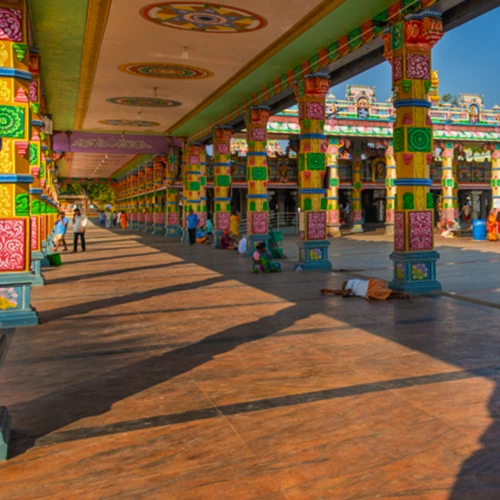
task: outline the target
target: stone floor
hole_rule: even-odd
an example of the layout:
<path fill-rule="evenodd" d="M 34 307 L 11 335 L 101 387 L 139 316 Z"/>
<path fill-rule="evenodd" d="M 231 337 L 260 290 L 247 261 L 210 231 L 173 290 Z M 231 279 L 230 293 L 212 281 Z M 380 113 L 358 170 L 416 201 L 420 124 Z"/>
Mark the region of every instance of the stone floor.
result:
<path fill-rule="evenodd" d="M 18 330 L 0 374 L 1 402 L 10 408 L 14 428 L 10 460 L 0 466 L 0 499 L 285 499 L 500 499 L 500 337 L 498 308 L 447 294 L 377 304 L 360 299 L 322 298 L 318 289 L 339 284 L 346 274 L 293 273 L 293 262 L 284 262 L 284 274 L 251 275 L 249 261 L 233 253 L 171 242 L 160 236 L 90 229 L 88 252 L 64 255 L 65 266 L 46 270 L 47 287 L 34 290 L 33 302 L 40 314 L 41 326 Z M 387 267 L 386 240 L 361 235 L 338 242 L 331 248 L 335 268 L 363 270 Z M 464 286 L 493 286 L 482 281 L 488 272 L 473 273 L 484 254 L 450 245 L 449 256 L 460 255 L 472 263 L 440 267 L 453 292 L 453 272 L 468 269 Z"/>

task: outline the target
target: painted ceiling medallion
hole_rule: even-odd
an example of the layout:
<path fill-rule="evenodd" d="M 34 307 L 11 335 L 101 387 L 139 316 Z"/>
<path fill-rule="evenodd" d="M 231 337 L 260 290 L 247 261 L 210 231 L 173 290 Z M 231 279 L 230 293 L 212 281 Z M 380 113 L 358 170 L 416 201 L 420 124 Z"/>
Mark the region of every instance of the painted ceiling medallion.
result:
<path fill-rule="evenodd" d="M 115 126 L 128 127 L 151 127 L 160 126 L 160 123 L 149 121 L 139 120 L 116 119 L 112 120 L 103 120 L 98 122 L 105 125 Z"/>
<path fill-rule="evenodd" d="M 202 79 L 211 77 L 215 75 L 211 71 L 191 66 L 187 66 L 179 64 L 159 63 L 132 63 L 119 66 L 119 70 L 128 74 L 167 79 Z"/>
<path fill-rule="evenodd" d="M 166 99 L 147 97 L 115 97 L 113 98 L 108 98 L 107 101 L 114 104 L 130 106 L 143 107 L 148 107 L 165 108 L 181 106 L 182 103 L 175 101 Z"/>
<path fill-rule="evenodd" d="M 211 33 L 245 33 L 261 29 L 267 25 L 267 21 L 260 16 L 242 9 L 218 4 L 213 4 L 202 2 L 161 2 L 144 7 L 140 12 L 142 16 L 148 20 L 163 26 L 179 29 Z"/>

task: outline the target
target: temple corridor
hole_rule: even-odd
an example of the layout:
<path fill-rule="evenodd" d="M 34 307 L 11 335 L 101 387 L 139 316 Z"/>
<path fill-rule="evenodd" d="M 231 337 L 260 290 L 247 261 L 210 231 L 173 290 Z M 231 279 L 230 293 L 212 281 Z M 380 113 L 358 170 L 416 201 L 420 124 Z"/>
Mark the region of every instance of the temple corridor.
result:
<path fill-rule="evenodd" d="M 500 340 L 497 309 L 441 295 L 381 303 L 320 297 L 319 288 L 337 286 L 346 275 L 293 272 L 294 262 L 285 262 L 282 275 L 252 275 L 248 259 L 204 246 L 190 247 L 157 235 L 89 228 L 87 253 L 64 254 L 64 266 L 44 271 L 48 286 L 32 290 L 32 302 L 39 314 L 40 326 L 17 329 L 0 376 L 3 402 L 13 417 L 9 460 L 0 465 L 0 499 L 119 498 L 136 499 L 352 499 L 367 498 L 458 499 L 496 499 L 500 497 L 498 461 L 500 442 L 499 416 Z"/>

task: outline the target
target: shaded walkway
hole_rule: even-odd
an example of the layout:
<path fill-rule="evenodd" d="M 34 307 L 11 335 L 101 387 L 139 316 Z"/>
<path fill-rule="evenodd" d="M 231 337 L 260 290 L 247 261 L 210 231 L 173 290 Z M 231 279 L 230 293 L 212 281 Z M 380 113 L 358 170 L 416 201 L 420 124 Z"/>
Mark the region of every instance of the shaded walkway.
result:
<path fill-rule="evenodd" d="M 104 498 L 267 498 L 449 498 L 454 488 L 453 498 L 500 498 L 497 471 L 499 438 L 497 417 L 500 339 L 497 310 L 444 297 L 419 298 L 409 302 L 380 303 L 319 297 L 318 289 L 339 283 L 344 276 L 291 272 L 292 263 L 285 263 L 286 273 L 266 276 L 251 275 L 248 259 L 201 246 L 189 247 L 156 236 L 91 229 L 88 253 L 64 256 L 65 266 L 47 271 L 47 288 L 34 290 L 34 301 L 43 323 L 37 328 L 18 330 L 1 373 L 2 401 L 11 411 L 15 428 L 11 461 L 0 467 L 1 498 Z"/>

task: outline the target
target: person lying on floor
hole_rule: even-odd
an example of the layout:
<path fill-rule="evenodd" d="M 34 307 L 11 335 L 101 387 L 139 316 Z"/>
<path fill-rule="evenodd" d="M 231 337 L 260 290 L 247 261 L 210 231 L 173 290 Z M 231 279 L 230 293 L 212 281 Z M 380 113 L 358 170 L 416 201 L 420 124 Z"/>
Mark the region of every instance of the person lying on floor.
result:
<path fill-rule="evenodd" d="M 220 239 L 220 249 L 225 250 L 237 250 L 238 246 L 238 242 L 229 236 L 230 232 L 226 230 L 223 235 Z"/>
<path fill-rule="evenodd" d="M 360 279 L 353 279 L 348 281 L 343 282 L 341 290 L 324 289 L 320 290 L 322 295 L 339 295 L 344 298 L 355 297 L 362 297 L 368 300 L 406 299 L 410 298 L 409 294 L 405 292 L 399 292 L 388 289 L 384 281 L 377 279 L 362 280 Z"/>
<path fill-rule="evenodd" d="M 253 272 L 256 273 L 263 272 L 261 273 L 281 272 L 281 265 L 278 263 L 272 261 L 271 257 L 267 251 L 265 242 L 260 242 L 257 246 L 252 258 L 253 268 Z"/>

